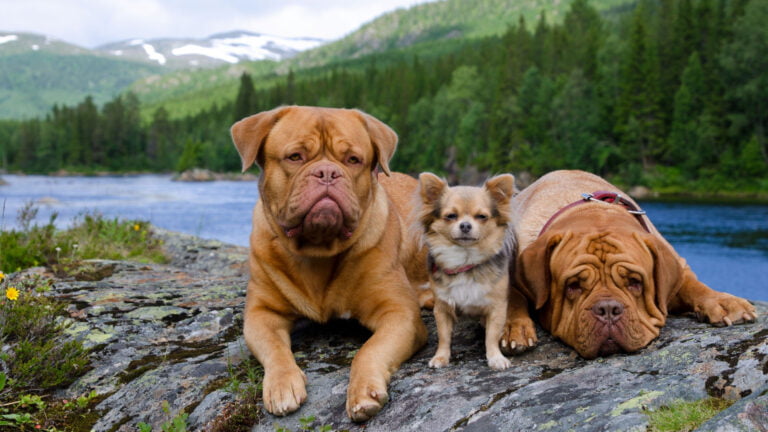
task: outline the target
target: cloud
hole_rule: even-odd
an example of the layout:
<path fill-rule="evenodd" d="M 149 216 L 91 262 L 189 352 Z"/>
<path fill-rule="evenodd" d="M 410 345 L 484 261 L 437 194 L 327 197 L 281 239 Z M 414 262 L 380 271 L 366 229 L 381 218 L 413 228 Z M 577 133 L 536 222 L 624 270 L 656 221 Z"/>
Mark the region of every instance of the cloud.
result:
<path fill-rule="evenodd" d="M 300 37 L 304 36 L 334 39 L 344 36 L 383 13 L 402 7 L 408 7 L 428 0 L 391 0 L 369 1 L 333 0 L 238 0 L 232 1 L 210 0 L 62 0 L 0 0 L 0 31 L 32 32 L 56 37 L 65 41 L 88 47 L 126 39 L 172 37 L 202 38 L 216 33 L 235 30 L 244 30 L 288 37 Z"/>

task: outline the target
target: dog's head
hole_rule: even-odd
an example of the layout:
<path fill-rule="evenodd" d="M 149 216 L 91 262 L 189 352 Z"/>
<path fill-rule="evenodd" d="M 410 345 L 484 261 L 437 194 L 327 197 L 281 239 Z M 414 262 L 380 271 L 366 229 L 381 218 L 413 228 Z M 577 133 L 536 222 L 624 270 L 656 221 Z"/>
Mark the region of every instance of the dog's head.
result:
<path fill-rule="evenodd" d="M 505 241 L 510 220 L 510 210 L 509 203 L 514 191 L 514 177 L 509 174 L 500 175 L 487 180 L 483 187 L 457 186 L 449 187 L 445 181 L 431 173 L 423 173 L 419 176 L 421 205 L 418 218 L 431 254 L 437 258 L 442 256 L 444 265 L 464 265 L 482 261 L 498 253 Z M 472 250 L 476 253 L 471 256 L 458 250 Z M 468 258 L 461 263 L 463 257 Z"/>
<path fill-rule="evenodd" d="M 562 217 L 518 256 L 516 267 L 516 284 L 536 306 L 543 327 L 578 351 L 581 356 L 588 359 L 620 352 L 634 352 L 646 346 L 658 336 L 667 316 L 667 304 L 680 285 L 682 267 L 669 246 L 657 237 L 645 232 L 633 217 L 617 205 L 615 209 L 601 209 L 569 217 Z"/>
<path fill-rule="evenodd" d="M 310 107 L 285 106 L 248 117 L 234 124 L 231 131 L 234 143 L 241 157 L 243 172 L 255 163 L 262 169 L 259 185 L 260 197 L 265 209 L 279 236 L 283 238 L 294 253 L 313 256 L 332 256 L 349 247 L 357 236 L 360 221 L 374 201 L 376 193 L 376 171 L 380 168 L 385 174 L 389 174 L 388 163 L 396 148 L 397 136 L 387 125 L 369 115 L 357 110 Z"/>

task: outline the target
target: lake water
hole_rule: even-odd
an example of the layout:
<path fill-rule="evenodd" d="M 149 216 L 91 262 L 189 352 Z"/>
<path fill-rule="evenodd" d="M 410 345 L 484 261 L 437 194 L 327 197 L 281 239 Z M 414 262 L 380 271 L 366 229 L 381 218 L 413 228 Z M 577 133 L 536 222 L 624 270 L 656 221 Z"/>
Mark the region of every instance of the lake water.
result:
<path fill-rule="evenodd" d="M 149 175 L 118 177 L 56 177 L 4 175 L 8 185 L 0 186 L 0 229 L 11 229 L 17 227 L 16 216 L 20 208 L 29 201 L 38 203 L 38 224 L 46 223 L 53 212 L 58 213 L 57 225 L 67 227 L 75 217 L 87 211 L 97 211 L 105 216 L 145 220 L 163 228 L 245 246 L 250 232 L 251 211 L 257 198 L 256 182 L 233 182 L 227 181 L 196 183 L 174 182 L 166 175 Z M 716 289 L 751 299 L 768 301 L 768 204 L 727 204 L 668 202 L 643 202 L 642 206 L 657 227 L 689 263 L 701 280 Z"/>

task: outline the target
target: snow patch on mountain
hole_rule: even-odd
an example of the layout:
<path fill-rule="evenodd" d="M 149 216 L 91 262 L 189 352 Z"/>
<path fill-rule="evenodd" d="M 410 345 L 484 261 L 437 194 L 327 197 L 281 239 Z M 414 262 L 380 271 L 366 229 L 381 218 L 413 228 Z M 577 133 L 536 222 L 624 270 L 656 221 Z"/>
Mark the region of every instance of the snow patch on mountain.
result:
<path fill-rule="evenodd" d="M 199 66 L 214 66 L 225 63 L 233 64 L 246 60 L 272 60 L 277 61 L 291 57 L 299 52 L 316 47 L 324 43 L 324 40 L 313 38 L 289 38 L 239 31 L 209 36 L 211 37 L 202 40 L 180 39 L 155 39 L 151 40 L 137 39 L 101 46 L 98 50 L 117 56 L 152 62 L 170 67 Z"/>
<path fill-rule="evenodd" d="M 141 45 L 150 60 L 158 62 L 160 65 L 164 65 L 166 62 L 166 57 L 162 54 L 157 51 L 152 45 L 145 43 Z"/>
<path fill-rule="evenodd" d="M 18 36 L 16 35 L 6 35 L 4 36 L 0 36 L 0 44 L 2 44 L 18 40 Z"/>

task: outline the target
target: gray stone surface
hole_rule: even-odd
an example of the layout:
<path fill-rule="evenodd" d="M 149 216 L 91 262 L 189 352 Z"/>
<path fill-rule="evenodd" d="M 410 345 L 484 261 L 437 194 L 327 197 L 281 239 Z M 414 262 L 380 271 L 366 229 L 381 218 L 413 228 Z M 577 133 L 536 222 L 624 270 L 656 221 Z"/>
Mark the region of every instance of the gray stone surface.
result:
<path fill-rule="evenodd" d="M 639 353 L 586 361 L 566 346 L 539 331 L 540 343 L 535 349 L 514 358 L 512 369 L 492 372 L 484 361 L 483 330 L 477 322 L 462 319 L 455 329 L 452 364 L 441 370 L 428 369 L 427 364 L 437 345 L 432 312 L 422 312 L 431 334 L 427 345 L 393 375 L 389 402 L 378 416 L 362 426 L 348 421 L 344 406 L 350 361 L 370 333 L 351 321 L 335 321 L 325 326 L 301 321 L 292 335 L 297 361 L 308 377 L 308 401 L 298 412 L 282 418 L 263 413 L 254 431 L 274 431 L 278 426 L 300 431 L 302 417 L 314 416 L 313 427 L 329 425 L 335 430 L 365 431 L 600 431 L 645 431 L 649 421 L 643 409 L 657 409 L 675 399 L 695 400 L 710 396 L 728 397 L 738 402 L 699 428 L 706 431 L 768 431 L 768 303 L 758 303 L 758 323 L 716 329 L 687 317 L 672 317 L 658 339 Z M 70 398 L 93 390 L 106 397 L 96 406 L 102 416 L 92 428 L 97 431 L 135 431 L 137 422 L 147 422 L 159 430 L 161 424 L 183 410 L 189 414 L 189 430 L 203 430 L 236 397 L 227 390 L 231 369 L 237 369 L 243 359 L 250 356 L 242 342 L 242 309 L 247 278 L 247 249 L 161 231 L 172 260 L 166 265 L 151 265 L 129 262 L 93 261 L 92 265 L 105 269 L 99 281 L 56 280 L 54 294 L 70 301 L 70 334 L 92 348 L 91 369 L 67 389 L 61 389 L 56 396 Z M 163 413 L 162 402 L 167 400 L 171 414 Z"/>

